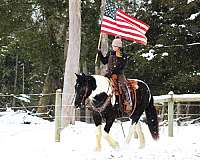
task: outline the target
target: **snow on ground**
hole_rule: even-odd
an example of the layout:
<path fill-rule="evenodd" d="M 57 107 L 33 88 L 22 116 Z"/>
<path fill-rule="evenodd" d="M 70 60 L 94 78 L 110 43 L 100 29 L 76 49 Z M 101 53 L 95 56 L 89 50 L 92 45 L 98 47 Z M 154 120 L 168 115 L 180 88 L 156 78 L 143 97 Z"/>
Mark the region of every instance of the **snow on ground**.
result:
<path fill-rule="evenodd" d="M 142 125 L 146 140 L 146 147 L 143 149 L 138 149 L 138 143 L 137 139 L 132 139 L 129 145 L 124 143 L 124 138 L 120 123 L 115 123 L 110 131 L 113 138 L 117 139 L 120 145 L 120 149 L 113 150 L 103 138 L 102 141 L 102 152 L 94 152 L 95 144 L 95 128 L 94 124 L 87 124 L 83 122 L 76 122 L 76 124 L 70 126 L 62 131 L 61 138 L 61 142 L 59 143 L 54 142 L 54 122 L 49 122 L 36 117 L 33 117 L 23 112 L 15 112 L 12 111 L 4 113 L 0 112 L 0 159 L 3 160 L 72 160 L 200 160 L 200 126 L 198 125 L 182 126 L 174 128 L 174 138 L 169 138 L 167 134 L 167 127 L 160 127 L 160 140 L 156 142 L 152 140 L 146 124 L 142 124 Z M 123 128 L 127 134 L 130 122 L 123 122 Z"/>

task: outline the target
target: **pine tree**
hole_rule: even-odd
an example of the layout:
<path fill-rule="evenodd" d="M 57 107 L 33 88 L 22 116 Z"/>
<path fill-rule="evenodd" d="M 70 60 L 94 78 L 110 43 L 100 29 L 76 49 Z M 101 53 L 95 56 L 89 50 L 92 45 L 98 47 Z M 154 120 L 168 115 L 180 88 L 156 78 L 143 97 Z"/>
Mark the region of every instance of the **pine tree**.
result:
<path fill-rule="evenodd" d="M 136 16 L 141 17 L 150 25 L 150 29 L 147 35 L 148 41 L 148 45 L 146 46 L 133 45 L 129 47 L 129 51 L 132 55 L 132 58 L 129 60 L 134 60 L 135 64 L 131 70 L 134 75 L 135 76 L 145 80 L 151 85 L 155 94 L 165 94 L 172 89 L 176 93 L 197 93 L 198 91 L 199 81 L 195 81 L 199 78 L 199 68 L 200 61 L 198 57 L 198 51 L 200 47 L 199 42 L 199 36 L 200 32 L 199 27 L 199 10 L 200 8 L 199 1 L 193 1 L 188 4 L 187 1 L 173 1 L 169 0 L 161 1 L 151 0 L 153 1 L 145 1 L 138 11 Z M 150 52 L 153 53 L 154 57 L 152 60 L 146 60 L 141 56 Z M 197 16 L 193 19 L 191 17 L 195 15 Z M 126 71 L 130 73 L 130 68 Z"/>

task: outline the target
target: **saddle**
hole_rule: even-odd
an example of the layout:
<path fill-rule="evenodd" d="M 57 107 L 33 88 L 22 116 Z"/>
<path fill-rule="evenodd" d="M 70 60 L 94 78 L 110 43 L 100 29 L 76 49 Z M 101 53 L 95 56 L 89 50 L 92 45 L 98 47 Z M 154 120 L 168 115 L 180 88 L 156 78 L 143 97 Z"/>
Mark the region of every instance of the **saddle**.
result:
<path fill-rule="evenodd" d="M 119 96 L 119 104 L 121 104 L 120 106 L 123 112 L 128 113 L 128 114 L 133 113 L 134 109 L 135 111 L 136 103 L 136 91 L 138 88 L 138 83 L 137 81 L 132 79 L 130 80 L 131 79 L 126 79 L 127 84 L 126 84 L 130 93 L 132 102 L 133 105 L 130 108 L 127 104 L 127 103 L 126 99 L 124 95 L 126 94 L 124 92 L 123 94 L 123 89 L 122 89 L 120 84 L 119 84 L 117 75 L 112 75 L 111 80 L 112 87 L 113 89 L 113 93 L 117 96 Z"/>

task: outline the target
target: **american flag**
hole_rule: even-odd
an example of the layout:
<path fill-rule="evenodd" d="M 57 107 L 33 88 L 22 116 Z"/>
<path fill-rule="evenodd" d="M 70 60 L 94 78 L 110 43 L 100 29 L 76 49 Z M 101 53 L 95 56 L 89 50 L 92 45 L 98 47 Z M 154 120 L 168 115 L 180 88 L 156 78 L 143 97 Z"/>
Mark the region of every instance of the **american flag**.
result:
<path fill-rule="evenodd" d="M 134 17 L 130 16 L 123 11 L 119 9 L 116 9 L 115 7 L 110 4 L 106 4 L 104 15 L 102 21 L 101 28 L 101 32 L 110 35 L 114 35 L 112 36 L 118 35 L 122 36 L 122 38 L 142 44 L 147 44 L 147 39 L 145 35 L 149 28 L 149 26 L 140 20 L 139 20 Z"/>

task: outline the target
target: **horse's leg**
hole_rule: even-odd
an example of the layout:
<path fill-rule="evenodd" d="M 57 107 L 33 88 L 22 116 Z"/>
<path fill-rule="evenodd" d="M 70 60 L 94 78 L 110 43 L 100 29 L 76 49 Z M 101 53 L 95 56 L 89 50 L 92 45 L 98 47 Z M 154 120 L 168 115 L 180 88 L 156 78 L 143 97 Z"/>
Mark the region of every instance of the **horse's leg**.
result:
<path fill-rule="evenodd" d="M 140 143 L 140 148 L 144 147 L 145 142 L 144 137 L 144 135 L 141 129 L 141 127 L 139 123 L 139 120 L 144 111 L 147 106 L 148 108 L 150 94 L 148 89 L 147 86 L 142 83 L 139 83 L 139 89 L 137 91 L 137 104 L 134 111 L 130 117 L 132 120 L 132 124 L 129 130 L 129 132 L 126 141 L 128 143 L 130 142 L 133 132 L 135 126 L 136 132 L 137 132 Z"/>
<path fill-rule="evenodd" d="M 140 144 L 139 147 L 139 148 L 143 148 L 145 146 L 145 142 L 144 135 L 141 128 L 141 123 L 140 125 L 139 119 L 142 114 L 144 106 L 140 106 L 138 107 L 137 105 L 136 109 L 133 114 L 131 118 L 132 118 L 132 125 L 130 126 L 128 135 L 126 141 L 126 143 L 129 143 L 131 139 L 133 132 L 134 134 L 134 130 L 135 130 L 139 139 Z"/>
<path fill-rule="evenodd" d="M 96 149 L 94 150 L 98 151 L 101 151 L 101 140 L 102 134 L 101 129 L 101 125 L 99 125 L 98 127 L 97 125 L 96 132 Z"/>
<path fill-rule="evenodd" d="M 145 146 L 145 142 L 144 135 L 142 131 L 140 122 L 139 121 L 136 125 L 135 123 L 130 126 L 127 138 L 126 139 L 126 143 L 129 144 L 132 137 L 133 134 L 134 136 L 134 138 L 139 138 L 140 145 L 139 148 L 143 148 Z"/>
<path fill-rule="evenodd" d="M 109 133 L 110 129 L 112 126 L 116 116 L 116 112 L 115 110 L 111 108 L 111 109 L 108 110 L 106 116 L 105 115 L 106 120 L 106 124 L 104 128 L 104 133 L 103 135 L 104 137 L 107 141 L 110 146 L 115 149 L 119 147 L 119 145 L 117 141 L 113 139 L 111 135 Z"/>
<path fill-rule="evenodd" d="M 131 124 L 130 128 L 129 126 L 129 131 L 127 136 L 126 138 L 126 142 L 128 145 L 130 141 L 132 137 L 132 136 L 136 129 L 136 127 L 135 123 L 133 124 Z"/>
<path fill-rule="evenodd" d="M 96 112 L 93 112 L 93 119 L 96 126 L 96 146 L 95 150 L 97 151 L 101 151 L 101 140 L 102 134 L 101 130 L 102 118 L 100 114 Z"/>
<path fill-rule="evenodd" d="M 140 142 L 139 148 L 144 148 L 145 144 L 145 141 L 144 134 L 143 134 L 140 122 L 139 121 L 136 125 L 136 130 L 139 140 L 139 144 Z"/>
<path fill-rule="evenodd" d="M 133 137 L 136 139 L 138 139 L 138 135 L 136 130 L 136 126 L 134 126 L 133 129 Z M 131 133 L 130 132 L 130 134 L 131 134 Z"/>
<path fill-rule="evenodd" d="M 133 133 L 134 138 L 137 139 L 138 138 L 138 134 L 136 130 L 136 125 L 131 125 L 129 129 L 129 131 L 126 141 L 128 144 L 130 141 Z"/>
<path fill-rule="evenodd" d="M 105 131 L 103 135 L 104 137 L 107 141 L 110 146 L 115 149 L 118 148 L 119 148 L 119 143 L 115 140 L 114 140 L 110 134 L 106 132 Z"/>
<path fill-rule="evenodd" d="M 136 125 L 133 130 L 133 135 L 135 139 L 138 139 L 138 135 L 136 129 Z"/>

